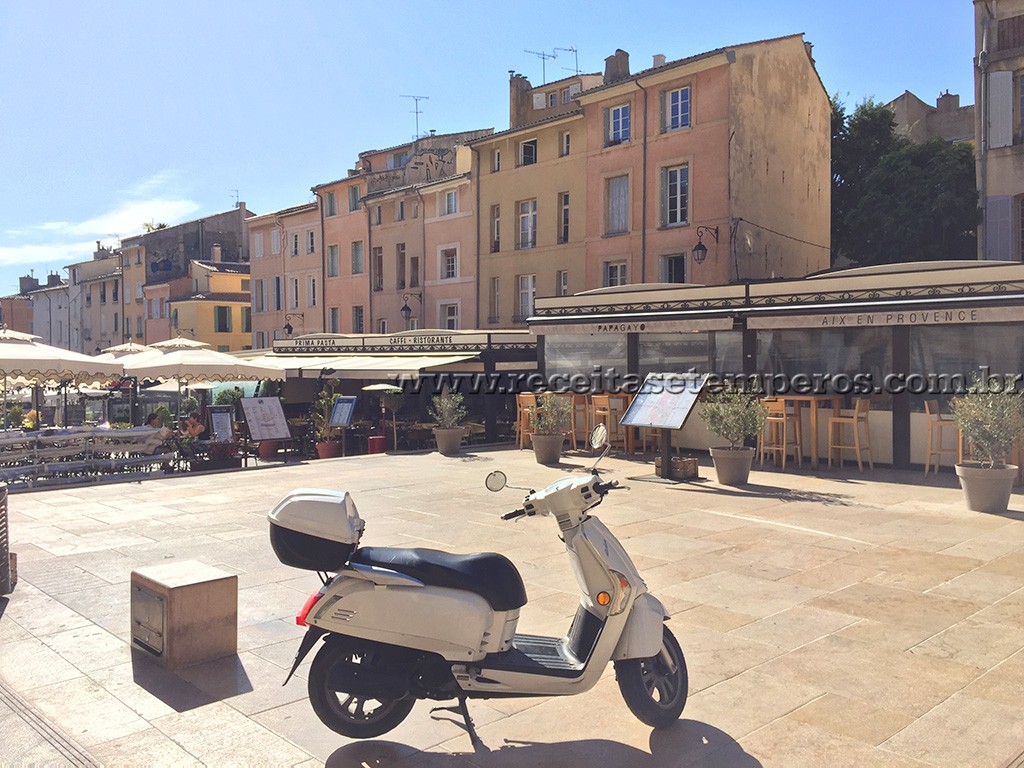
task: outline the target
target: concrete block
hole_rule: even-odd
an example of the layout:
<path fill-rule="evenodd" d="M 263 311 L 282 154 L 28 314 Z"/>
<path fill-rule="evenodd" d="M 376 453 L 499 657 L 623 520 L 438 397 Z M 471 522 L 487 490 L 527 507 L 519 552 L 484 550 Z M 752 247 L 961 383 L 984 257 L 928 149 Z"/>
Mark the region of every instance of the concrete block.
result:
<path fill-rule="evenodd" d="M 132 646 L 150 654 L 166 669 L 176 669 L 235 654 L 237 649 L 238 585 L 237 576 L 196 561 L 182 561 L 132 570 L 131 575 L 131 628 Z"/>

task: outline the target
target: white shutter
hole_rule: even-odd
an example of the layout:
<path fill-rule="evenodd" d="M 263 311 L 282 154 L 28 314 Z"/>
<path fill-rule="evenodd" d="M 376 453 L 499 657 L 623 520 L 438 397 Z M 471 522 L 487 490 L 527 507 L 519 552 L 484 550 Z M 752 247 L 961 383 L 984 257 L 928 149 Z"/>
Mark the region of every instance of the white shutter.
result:
<path fill-rule="evenodd" d="M 1008 146 L 1013 143 L 1013 73 L 1006 71 L 990 72 L 988 94 L 989 104 L 988 109 L 989 147 L 993 148 Z"/>
<path fill-rule="evenodd" d="M 546 95 L 543 93 L 533 93 L 533 106 L 534 110 L 546 108 L 547 104 Z"/>
<path fill-rule="evenodd" d="M 569 86 L 569 95 L 571 99 L 578 95 L 581 91 L 581 85 L 578 83 L 574 83 Z"/>
<path fill-rule="evenodd" d="M 986 212 L 986 251 L 985 258 L 989 260 L 1010 260 L 1014 258 L 1012 243 L 1012 206 L 1013 198 L 1009 196 L 994 196 L 987 199 Z"/>

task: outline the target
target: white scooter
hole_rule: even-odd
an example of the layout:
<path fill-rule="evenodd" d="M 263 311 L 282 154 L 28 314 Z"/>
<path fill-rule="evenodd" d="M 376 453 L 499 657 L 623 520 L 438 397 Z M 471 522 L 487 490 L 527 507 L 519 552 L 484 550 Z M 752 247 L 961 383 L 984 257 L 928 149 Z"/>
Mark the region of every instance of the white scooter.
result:
<path fill-rule="evenodd" d="M 466 705 L 466 699 L 568 695 L 583 692 L 595 686 L 609 662 L 614 662 L 617 682 L 626 704 L 637 718 L 656 729 L 677 721 L 687 699 L 688 681 L 683 652 L 664 621 L 667 617 L 662 604 L 652 596 L 620 543 L 597 518 L 589 514 L 618 483 L 601 481 L 595 464 L 586 476 L 563 478 L 542 490 L 529 492 L 521 508 L 501 516 L 507 521 L 542 515 L 555 518 L 580 589 L 579 608 L 564 638 L 517 634 L 516 624 L 527 597 L 521 576 L 507 557 L 492 553 L 458 555 L 434 550 L 367 547 L 356 548 L 364 526 L 348 493 L 300 488 L 287 496 L 269 513 L 272 546 L 282 563 L 323 573 L 324 587 L 308 599 L 295 621 L 308 627 L 285 683 L 319 639 L 327 638 L 313 660 L 308 679 L 309 698 L 318 717 L 330 728 L 350 738 L 370 738 L 389 732 L 405 719 L 417 699 L 458 700 L 458 707 L 442 708 L 461 713 L 471 738 L 478 741 Z M 504 473 L 492 471 L 485 485 L 496 492 L 507 485 Z M 590 440 L 595 447 L 605 444 L 604 426 L 599 424 Z"/>

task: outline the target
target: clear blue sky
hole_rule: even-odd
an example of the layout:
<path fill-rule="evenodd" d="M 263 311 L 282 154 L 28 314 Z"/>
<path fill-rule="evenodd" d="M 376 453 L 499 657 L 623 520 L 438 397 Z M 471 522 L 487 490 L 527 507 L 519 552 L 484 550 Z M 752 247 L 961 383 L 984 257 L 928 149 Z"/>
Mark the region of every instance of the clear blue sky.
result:
<path fill-rule="evenodd" d="M 255 212 L 264 213 L 311 200 L 310 186 L 344 176 L 360 151 L 408 142 L 415 132 L 413 102 L 400 94 L 422 95 L 420 129 L 446 132 L 508 125 L 508 70 L 513 69 L 542 84 L 541 59 L 526 52 L 576 47 L 581 71 L 602 72 L 604 58 L 621 47 L 630 53 L 633 72 L 650 66 L 653 53 L 678 59 L 722 46 L 802 32 L 812 44 L 820 75 L 828 93 L 838 93 L 850 107 L 867 97 L 886 102 L 908 89 L 930 104 L 945 89 L 960 94 L 962 106 L 973 102 L 973 7 L 970 0 L 783 0 L 564 2 L 518 0 L 514 3 L 311 0 L 300 2 L 178 0 L 166 3 L 119 0 L 0 0 L 0 295 L 16 292 L 17 277 L 32 270 L 39 277 L 90 257 L 95 239 L 112 246 L 150 221 L 173 224 L 232 208 L 236 194 Z M 548 82 L 570 75 L 574 55 L 562 51 L 546 64 Z"/>

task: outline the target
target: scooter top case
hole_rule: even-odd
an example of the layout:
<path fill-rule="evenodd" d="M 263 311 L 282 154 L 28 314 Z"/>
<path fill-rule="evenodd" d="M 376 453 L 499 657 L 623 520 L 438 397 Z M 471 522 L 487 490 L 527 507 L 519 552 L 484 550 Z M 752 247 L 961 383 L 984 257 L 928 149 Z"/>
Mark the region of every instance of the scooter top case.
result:
<path fill-rule="evenodd" d="M 357 546 L 365 526 L 351 497 L 347 492 L 305 488 L 300 488 L 286 495 L 268 514 L 271 544 L 277 557 L 283 564 L 306 570 L 336 572 L 344 566 Z"/>

